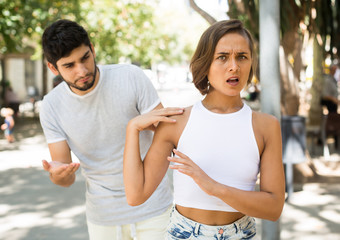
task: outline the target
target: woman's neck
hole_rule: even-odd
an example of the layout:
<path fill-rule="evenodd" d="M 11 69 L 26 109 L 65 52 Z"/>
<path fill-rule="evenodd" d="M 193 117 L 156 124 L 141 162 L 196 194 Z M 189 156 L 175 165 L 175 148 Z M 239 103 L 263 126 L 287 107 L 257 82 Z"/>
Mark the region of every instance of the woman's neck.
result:
<path fill-rule="evenodd" d="M 202 101 L 203 106 L 212 112 L 225 114 L 226 113 L 231 113 L 239 111 L 243 106 L 243 102 L 240 96 L 241 95 L 235 96 L 226 96 L 224 95 L 222 96 L 218 94 L 208 93 L 207 95 Z"/>

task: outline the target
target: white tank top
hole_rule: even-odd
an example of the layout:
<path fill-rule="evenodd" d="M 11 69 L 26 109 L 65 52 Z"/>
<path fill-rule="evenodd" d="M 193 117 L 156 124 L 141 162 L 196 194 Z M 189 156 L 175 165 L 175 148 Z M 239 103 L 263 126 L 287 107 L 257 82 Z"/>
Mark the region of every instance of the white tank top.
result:
<path fill-rule="evenodd" d="M 200 101 L 193 106 L 187 123 L 179 140 L 177 149 L 193 160 L 205 173 L 216 181 L 225 185 L 239 189 L 253 192 L 259 171 L 260 156 L 252 125 L 252 110 L 244 103 L 242 109 L 234 113 L 224 114 L 213 113 L 205 108 Z M 174 191 L 174 198 L 175 204 L 186 207 L 200 209 L 233 212 L 238 212 L 218 198 L 207 194 L 188 176 L 177 171 L 173 171 Z"/>

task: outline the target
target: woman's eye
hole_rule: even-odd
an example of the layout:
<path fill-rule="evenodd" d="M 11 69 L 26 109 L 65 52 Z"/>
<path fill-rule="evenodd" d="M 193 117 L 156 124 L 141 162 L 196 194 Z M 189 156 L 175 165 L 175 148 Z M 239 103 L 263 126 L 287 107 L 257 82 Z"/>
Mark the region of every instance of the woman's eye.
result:
<path fill-rule="evenodd" d="M 227 59 L 226 58 L 225 56 L 220 56 L 216 59 L 223 60 Z"/>

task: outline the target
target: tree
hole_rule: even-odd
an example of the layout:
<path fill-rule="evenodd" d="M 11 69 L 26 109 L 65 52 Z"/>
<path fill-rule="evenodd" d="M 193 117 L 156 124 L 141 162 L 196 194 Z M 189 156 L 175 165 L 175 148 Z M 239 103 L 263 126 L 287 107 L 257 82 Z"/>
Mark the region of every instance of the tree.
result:
<path fill-rule="evenodd" d="M 43 0 L 2 0 L 0 4 L 0 55 L 2 60 L 3 80 L 5 75 L 4 60 L 9 53 L 26 53 L 32 55 L 34 59 L 44 59 L 41 48 L 41 36 L 45 28 L 55 20 L 63 18 L 77 21 L 89 31 L 90 38 L 95 45 L 98 62 L 105 63 L 132 62 L 143 67 L 151 67 L 152 64 L 164 61 L 171 63 L 180 62 L 180 55 L 171 50 L 177 45 L 177 35 L 165 33 L 155 19 L 154 16 L 155 9 L 151 5 L 157 1 L 145 0 L 123 0 L 119 1 L 101 0 L 86 0 L 82 1 L 76 0 L 57 0 L 53 1 Z M 47 94 L 47 68 L 44 60 L 43 63 L 43 95 Z"/>
<path fill-rule="evenodd" d="M 216 19 L 215 19 L 209 14 L 198 6 L 194 0 L 189 0 L 190 7 L 202 16 L 208 23 L 212 25 L 213 24 L 216 22 Z"/>
<path fill-rule="evenodd" d="M 282 47 L 281 54 L 280 64 L 281 80 L 281 110 L 283 115 L 297 115 L 299 111 L 300 99 L 300 89 L 299 85 L 301 82 L 300 76 L 302 72 L 306 70 L 301 56 L 307 46 L 303 44 L 311 40 L 315 40 L 314 51 L 322 51 L 318 53 L 315 52 L 314 67 L 313 85 L 311 90 L 313 98 L 309 115 L 309 123 L 319 125 L 321 118 L 321 108 L 319 103 L 320 95 L 320 89 L 322 85 L 322 70 L 324 66 L 322 63 L 328 54 L 332 59 L 336 58 L 334 49 L 340 49 L 340 0 L 327 0 L 323 1 L 303 0 L 280 0 L 281 45 Z M 229 8 L 228 17 L 241 20 L 250 31 L 255 38 L 255 42 L 259 42 L 259 23 L 258 12 L 259 0 L 228 0 Z M 199 9 L 200 14 L 211 23 L 211 19 Z M 189 1 L 194 10 L 196 9 L 194 0 Z M 326 40 L 329 39 L 329 46 L 326 50 Z"/>
<path fill-rule="evenodd" d="M 24 53 L 41 55 L 41 36 L 43 31 L 49 24 L 58 19 L 63 18 L 69 18 L 75 20 L 80 20 L 80 9 L 78 0 L 71 0 L 67 1 L 61 0 L 50 1 L 46 0 L 4 0 L 0 2 L 0 9 L 3 9 L 0 13 L 0 51 L 2 62 L 3 96 L 4 98 L 5 86 L 5 59 L 7 54 L 14 53 Z M 47 68 L 45 63 L 43 60 L 43 95 L 47 93 Z"/>
<path fill-rule="evenodd" d="M 81 5 L 88 16 L 84 18 L 83 25 L 87 27 L 91 38 L 96 46 L 97 58 L 100 62 L 105 63 L 131 62 L 141 66 L 149 68 L 153 63 L 157 63 L 165 60 L 170 63 L 178 61 L 178 56 L 174 55 L 171 50 L 177 44 L 176 35 L 172 35 L 162 32 L 161 26 L 155 21 L 154 14 L 155 10 L 151 2 L 135 1 L 130 0 L 118 1 L 102 0 L 95 3 L 90 2 Z"/>

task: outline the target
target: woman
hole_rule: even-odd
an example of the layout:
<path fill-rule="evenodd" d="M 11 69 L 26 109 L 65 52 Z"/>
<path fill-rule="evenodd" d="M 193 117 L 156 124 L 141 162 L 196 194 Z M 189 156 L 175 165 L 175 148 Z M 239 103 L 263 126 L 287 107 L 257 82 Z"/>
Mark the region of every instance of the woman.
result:
<path fill-rule="evenodd" d="M 177 109 L 173 109 L 171 118 L 167 117 L 165 110 L 159 110 L 133 119 L 128 123 L 124 159 L 124 177 L 127 200 L 130 205 L 138 205 L 147 200 L 159 184 L 171 162 L 170 168 L 174 170 L 174 204 L 166 239 L 251 239 L 256 233 L 254 217 L 276 221 L 281 214 L 284 202 L 284 176 L 282 160 L 281 132 L 278 120 L 270 115 L 252 111 L 241 99 L 240 92 L 251 81 L 255 67 L 255 56 L 252 37 L 239 20 L 226 20 L 214 24 L 203 33 L 190 64 L 194 84 L 206 98 L 192 106 L 184 109 L 183 114 Z M 147 129 L 152 124 L 162 121 L 157 128 L 153 142 L 143 162 L 139 153 L 139 131 Z M 258 173 L 260 173 L 260 191 L 254 191 Z M 174 156 L 170 157 L 172 151 Z"/>

